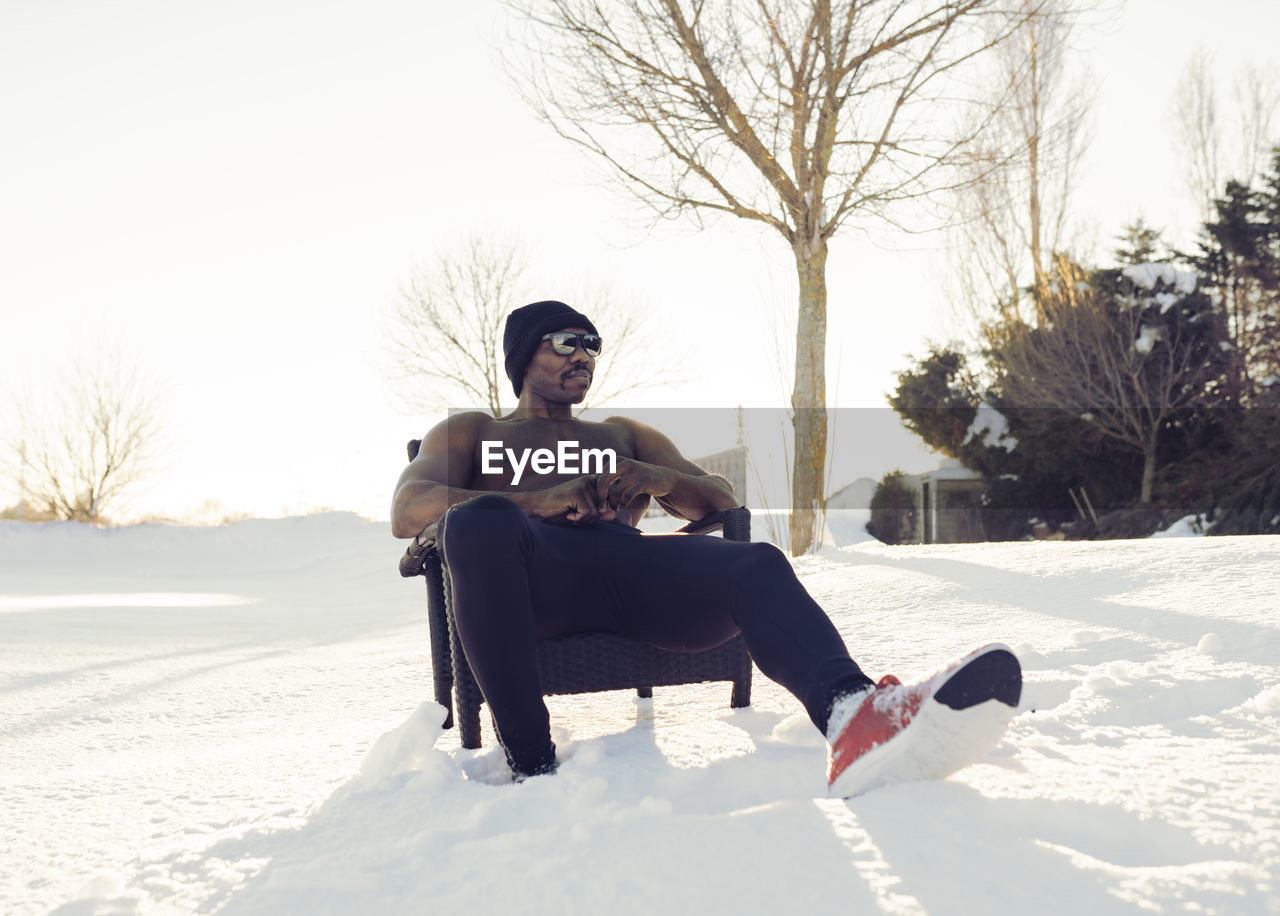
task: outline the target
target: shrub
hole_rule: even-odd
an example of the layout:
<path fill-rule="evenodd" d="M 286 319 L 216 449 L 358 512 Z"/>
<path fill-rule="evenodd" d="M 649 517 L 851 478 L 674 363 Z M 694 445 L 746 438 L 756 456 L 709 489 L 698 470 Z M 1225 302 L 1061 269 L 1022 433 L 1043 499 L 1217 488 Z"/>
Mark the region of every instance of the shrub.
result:
<path fill-rule="evenodd" d="M 917 494 L 902 471 L 898 470 L 885 475 L 875 490 L 870 503 L 870 520 L 867 524 L 867 531 L 883 543 L 890 544 L 914 543 L 918 540 L 916 532 L 919 507 Z"/>

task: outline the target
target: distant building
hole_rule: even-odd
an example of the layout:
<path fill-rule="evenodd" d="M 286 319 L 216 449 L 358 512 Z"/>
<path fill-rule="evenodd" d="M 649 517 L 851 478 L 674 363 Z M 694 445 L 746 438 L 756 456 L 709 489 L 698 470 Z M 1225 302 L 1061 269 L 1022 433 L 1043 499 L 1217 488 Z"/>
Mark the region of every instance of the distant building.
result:
<path fill-rule="evenodd" d="M 838 548 L 875 539 L 865 528 L 870 516 L 870 502 L 878 483 L 873 478 L 860 478 L 830 494 L 827 499 L 825 522 L 832 541 Z"/>
<path fill-rule="evenodd" d="M 863 477 L 831 493 L 826 502 L 828 510 L 836 509 L 847 510 L 869 509 L 877 484 L 873 478 Z"/>
<path fill-rule="evenodd" d="M 965 467 L 954 459 L 947 459 L 935 470 L 907 478 L 917 489 L 921 510 L 917 527 L 919 543 L 969 543 L 987 540 L 982 520 L 982 498 L 985 491 L 985 484 L 980 474 Z"/>
<path fill-rule="evenodd" d="M 694 459 L 693 462 L 709 473 L 727 478 L 733 488 L 740 505 L 747 505 L 747 493 L 746 446 L 737 446 L 732 448 Z M 650 517 L 667 514 L 653 499 L 646 515 Z"/>
<path fill-rule="evenodd" d="M 905 512 L 896 529 L 903 540 L 898 543 L 968 543 L 986 541 L 986 532 L 983 522 L 985 483 L 980 474 L 965 467 L 953 459 L 945 459 L 937 469 L 917 475 L 903 474 L 900 480 L 915 493 L 914 507 L 909 513 Z M 830 519 L 832 506 L 847 511 L 858 505 L 870 505 L 871 496 L 879 484 L 864 478 L 834 493 L 828 503 Z"/>
<path fill-rule="evenodd" d="M 703 457 L 694 459 L 695 463 L 711 474 L 722 476 L 728 480 L 733 487 L 740 504 L 747 504 L 747 479 L 746 462 L 747 450 L 744 444 Z"/>

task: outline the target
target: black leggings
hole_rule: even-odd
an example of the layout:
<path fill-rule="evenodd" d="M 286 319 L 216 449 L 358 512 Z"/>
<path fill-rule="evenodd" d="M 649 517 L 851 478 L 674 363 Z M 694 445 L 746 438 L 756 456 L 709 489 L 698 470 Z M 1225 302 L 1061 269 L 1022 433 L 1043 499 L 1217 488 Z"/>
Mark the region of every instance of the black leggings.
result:
<path fill-rule="evenodd" d="M 460 639 L 493 716 L 502 745 L 517 772 L 532 772 L 555 756 L 549 733 L 549 716 L 540 691 L 535 651 L 537 638 L 602 629 L 677 652 L 717 647 L 740 632 L 759 670 L 794 694 L 823 733 L 833 699 L 872 683 L 850 657 L 835 627 L 798 581 L 787 558 L 773 544 L 733 542 L 709 536 L 648 535 L 617 521 L 580 525 L 532 520 L 513 501 L 493 493 L 453 506 L 441 521 L 440 540 L 452 579 L 453 605 Z"/>

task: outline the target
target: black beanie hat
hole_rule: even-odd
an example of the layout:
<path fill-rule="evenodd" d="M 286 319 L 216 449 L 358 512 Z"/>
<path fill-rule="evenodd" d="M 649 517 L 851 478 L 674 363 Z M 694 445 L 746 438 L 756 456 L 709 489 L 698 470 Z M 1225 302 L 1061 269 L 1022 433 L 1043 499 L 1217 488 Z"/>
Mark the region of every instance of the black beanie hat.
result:
<path fill-rule="evenodd" d="M 540 343 L 542 335 L 570 327 L 582 327 L 597 335 L 597 329 L 588 318 L 561 301 L 545 300 L 526 305 L 516 309 L 509 314 L 506 321 L 503 340 L 506 373 L 511 381 L 517 398 L 521 395 L 524 371 Z"/>

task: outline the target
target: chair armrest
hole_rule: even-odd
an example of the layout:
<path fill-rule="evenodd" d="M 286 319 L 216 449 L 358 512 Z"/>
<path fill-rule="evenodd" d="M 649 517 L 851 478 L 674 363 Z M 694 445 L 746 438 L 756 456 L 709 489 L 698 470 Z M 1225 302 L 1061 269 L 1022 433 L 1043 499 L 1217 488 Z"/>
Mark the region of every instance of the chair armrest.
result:
<path fill-rule="evenodd" d="M 428 526 L 411 542 L 399 564 L 400 573 L 404 577 L 412 577 L 424 574 L 424 565 L 428 557 L 437 550 L 437 522 Z"/>
<path fill-rule="evenodd" d="M 677 530 L 681 533 L 694 534 L 703 534 L 718 530 L 722 530 L 726 539 L 742 541 L 750 541 L 750 510 L 745 507 L 735 507 L 714 512 L 697 521 L 688 524 Z"/>

